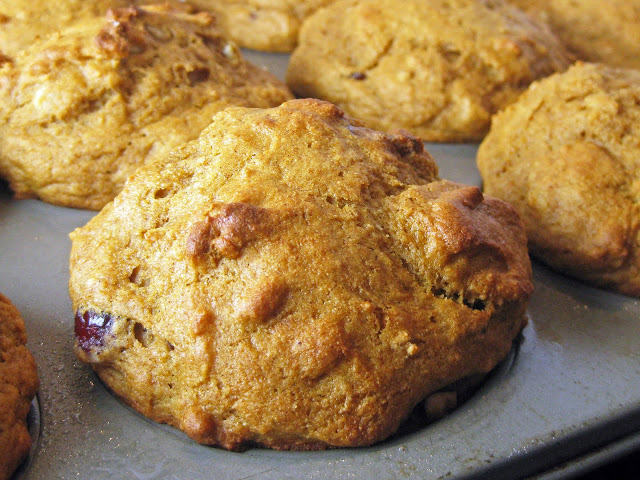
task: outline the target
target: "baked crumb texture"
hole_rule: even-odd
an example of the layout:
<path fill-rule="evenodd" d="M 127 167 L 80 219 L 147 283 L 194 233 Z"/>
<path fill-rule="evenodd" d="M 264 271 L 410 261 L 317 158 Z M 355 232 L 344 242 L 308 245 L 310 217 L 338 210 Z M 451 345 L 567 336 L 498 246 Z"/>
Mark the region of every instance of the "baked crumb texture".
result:
<path fill-rule="evenodd" d="M 333 102 L 350 115 L 362 120 L 370 127 L 384 131 L 396 128 L 406 129 L 426 141 L 455 142 L 480 140 L 487 133 L 492 115 L 513 101 L 533 80 L 567 68 L 573 58 L 544 23 L 535 20 L 519 9 L 498 0 L 343 0 L 323 8 L 307 19 L 302 27 L 299 44 L 292 54 L 287 73 L 287 83 L 297 96 L 321 98 Z"/>
<path fill-rule="evenodd" d="M 219 110 L 231 105 L 258 107 L 276 106 L 292 97 L 285 85 L 267 72 L 245 61 L 237 47 L 220 34 L 211 15 L 205 12 L 190 14 L 166 5 L 148 5 L 110 10 L 106 16 L 92 17 L 37 42 L 0 68 L 0 175 L 8 180 L 17 197 L 38 197 L 53 204 L 98 210 L 118 193 L 129 175 L 140 165 L 155 158 L 161 157 L 178 145 L 195 138 Z"/>
<path fill-rule="evenodd" d="M 640 156 L 640 72 L 580 62 L 565 72 L 534 83 L 520 99 L 495 117 L 489 134 L 479 147 L 477 162 L 483 180 L 485 192 L 508 201 L 518 209 L 524 220 L 532 254 L 557 270 L 593 284 L 635 296 L 640 296 L 640 174 L 638 160 Z"/>
<path fill-rule="evenodd" d="M 367 129 L 330 103 L 307 99 L 290 101 L 275 109 L 230 108 L 219 114 L 199 138 L 160 161 L 143 166 L 132 177 L 120 195 L 85 226 L 72 232 L 70 291 L 76 313 L 76 351 L 120 397 L 147 417 L 179 427 L 198 442 L 238 450 L 254 444 L 279 449 L 311 449 L 368 445 L 390 436 L 423 398 L 457 380 L 485 374 L 506 356 L 526 322 L 525 309 L 533 285 L 523 226 L 515 210 L 502 201 L 484 196 L 479 189 L 438 179 L 437 168 L 421 141 L 402 131 L 386 134 Z M 425 407 L 434 417 L 452 402 L 443 396 Z"/>
<path fill-rule="evenodd" d="M 24 323 L 17 309 L 5 296 L 0 293 L 0 453 L 0 479 L 9 479 L 13 473 L 26 457 L 31 446 L 31 439 L 27 427 L 27 418 L 31 402 L 37 391 L 39 384 L 34 358 L 25 346 L 27 339 Z"/>

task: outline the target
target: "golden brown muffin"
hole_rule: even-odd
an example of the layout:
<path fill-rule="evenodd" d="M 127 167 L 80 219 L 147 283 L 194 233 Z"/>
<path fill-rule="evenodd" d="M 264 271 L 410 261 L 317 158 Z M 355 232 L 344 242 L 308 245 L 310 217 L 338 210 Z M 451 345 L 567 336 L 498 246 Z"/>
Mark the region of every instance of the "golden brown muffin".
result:
<path fill-rule="evenodd" d="M 547 22 L 556 35 L 573 51 L 578 58 L 588 61 L 606 63 L 610 65 L 629 68 L 640 68 L 640 55 L 638 49 L 640 42 L 640 0 L 508 0 L 512 3 Z"/>
<path fill-rule="evenodd" d="M 304 19 L 320 8 L 331 3 L 336 0 L 189 0 L 190 4 L 205 10 L 214 12 L 220 27 L 230 38 L 243 47 L 272 52 L 291 52 L 296 44 L 300 26 Z"/>
<path fill-rule="evenodd" d="M 0 52 L 9 57 L 13 57 L 19 52 L 30 45 L 38 38 L 45 37 L 54 32 L 67 27 L 78 21 L 83 21 L 106 13 L 109 8 L 125 7 L 136 1 L 128 0 L 0 0 Z"/>
<path fill-rule="evenodd" d="M 522 214 L 527 231 L 532 253 L 557 270 L 592 283 L 635 296 L 640 296 L 640 163 L 640 72 L 592 64 L 578 63 L 567 71 L 533 84 L 520 99 L 495 117 L 489 134 L 480 146 L 477 158 L 486 193 L 497 196 L 513 204 Z"/>
<path fill-rule="evenodd" d="M 373 128 L 384 130 L 404 128 L 428 141 L 465 141 L 481 139 L 487 132 L 492 114 L 514 100 L 532 80 L 568 67 L 570 59 L 564 48 L 544 25 L 535 22 L 521 11 L 500 1 L 479 0 L 362 0 L 342 0 L 321 10 L 307 20 L 302 28 L 299 47 L 293 52 L 287 73 L 287 82 L 296 95 L 327 99 Z"/>
<path fill-rule="evenodd" d="M 89 363 L 112 390 L 145 416 L 179 427 L 198 442 L 237 449 L 256 444 L 278 449 L 312 449 L 373 444 L 393 433 L 416 405 L 431 393 L 459 379 L 488 372 L 509 352 L 513 341 L 525 324 L 525 307 L 532 288 L 524 230 L 515 210 L 504 202 L 483 196 L 479 189 L 437 179 L 437 168 L 419 140 L 405 133 L 385 134 L 364 128 L 332 104 L 309 99 L 288 102 L 275 109 L 230 108 L 218 114 L 202 135 L 165 159 L 144 166 L 131 177 L 121 194 L 85 226 L 71 233 L 70 290 L 75 316 L 76 351 L 80 359 Z"/>
<path fill-rule="evenodd" d="M 4 480 L 9 478 L 26 457 L 31 446 L 31 439 L 27 427 L 27 415 L 30 409 L 31 402 L 37 391 L 39 384 L 34 358 L 25 346 L 27 338 L 24 322 L 15 306 L 5 296 L 0 293 L 0 453 L 0 479 Z"/>
<path fill-rule="evenodd" d="M 113 10 L 106 16 L 88 20 L 36 44 L 20 53 L 14 62 L 0 67 L 0 175 L 6 178 L 18 197 L 39 197 L 47 202 L 80 208 L 99 209 L 119 192 L 128 176 L 141 164 L 164 155 L 176 146 L 196 137 L 218 111 L 230 105 L 265 107 L 275 106 L 292 97 L 285 85 L 267 72 L 246 62 L 234 44 L 227 41 L 212 25 L 212 18 L 208 13 L 185 14 L 165 6 L 146 6 Z"/>

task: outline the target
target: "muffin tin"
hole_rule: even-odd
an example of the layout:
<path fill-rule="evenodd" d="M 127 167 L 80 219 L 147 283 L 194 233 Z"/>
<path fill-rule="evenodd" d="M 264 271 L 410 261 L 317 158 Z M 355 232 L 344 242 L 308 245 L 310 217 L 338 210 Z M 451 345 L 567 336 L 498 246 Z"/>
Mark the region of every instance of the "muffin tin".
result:
<path fill-rule="evenodd" d="M 0 191 L 0 290 L 19 308 L 28 328 L 29 346 L 37 361 L 42 385 L 28 420 L 35 442 L 30 457 L 14 477 L 27 480 L 64 478 L 165 479 L 311 479 L 362 478 L 391 479 L 414 478 L 522 478 L 534 475 L 552 479 L 583 470 L 640 445 L 640 300 L 593 288 L 553 272 L 534 262 L 535 292 L 528 308 L 529 322 L 518 345 L 471 398 L 445 418 L 423 428 L 408 428 L 382 443 L 366 448 L 333 450 L 317 452 L 281 452 L 259 449 L 235 453 L 196 444 L 176 429 L 151 422 L 124 405 L 104 387 L 89 367 L 77 361 L 73 353 L 73 314 L 68 294 L 69 232 L 87 222 L 95 212 L 56 207 L 36 200 L 14 200 L 5 185 Z M 475 166 L 476 145 L 427 144 L 445 179 L 480 186 L 480 178 Z M 283 77 L 288 56 L 246 52 L 248 58 Z"/>

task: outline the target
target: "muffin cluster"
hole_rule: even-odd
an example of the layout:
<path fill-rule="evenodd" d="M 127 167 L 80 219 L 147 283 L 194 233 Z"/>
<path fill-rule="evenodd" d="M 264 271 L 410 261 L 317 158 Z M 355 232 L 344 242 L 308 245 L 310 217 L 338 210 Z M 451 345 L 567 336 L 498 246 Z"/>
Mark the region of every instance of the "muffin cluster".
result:
<path fill-rule="evenodd" d="M 623 294 L 640 296 L 640 174 L 638 167 L 640 80 L 635 40 L 639 2 L 476 0 L 234 0 L 170 0 L 157 4 L 140 0 L 0 1 L 0 175 L 17 199 L 36 198 L 61 207 L 95 210 L 96 216 L 71 234 L 69 291 L 73 306 L 75 351 L 124 402 L 153 420 L 175 426 L 200 443 L 238 451 L 252 446 L 299 450 L 367 446 L 388 438 L 419 409 L 434 417 L 447 412 L 465 393 L 462 387 L 477 383 L 505 358 L 527 323 L 526 309 L 533 290 L 530 254 L 559 272 Z M 33 357 L 26 348 L 25 325 L 16 308 L 0 294 L 0 452 L 0 479 L 11 477 L 31 446 L 25 419 L 39 384 Z M 423 142 L 479 142 L 477 161 L 483 189 L 442 179 Z M 291 54 L 284 81 L 246 60 L 240 47 Z"/>

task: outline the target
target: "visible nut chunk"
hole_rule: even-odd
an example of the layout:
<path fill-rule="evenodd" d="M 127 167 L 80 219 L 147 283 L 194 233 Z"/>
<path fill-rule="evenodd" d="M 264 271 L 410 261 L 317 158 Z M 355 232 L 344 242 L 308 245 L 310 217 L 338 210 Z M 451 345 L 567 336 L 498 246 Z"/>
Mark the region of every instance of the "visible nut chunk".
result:
<path fill-rule="evenodd" d="M 287 283 L 281 278 L 275 278 L 262 281 L 256 290 L 248 292 L 248 296 L 244 297 L 241 305 L 239 309 L 240 316 L 253 320 L 255 322 L 263 322 L 275 314 L 285 301 L 289 289 Z"/>
<path fill-rule="evenodd" d="M 158 26 L 150 24 L 145 24 L 145 28 L 155 39 L 159 41 L 166 42 L 173 38 L 173 34 L 170 29 L 163 26 Z"/>
<path fill-rule="evenodd" d="M 191 255 L 198 256 L 212 251 L 222 257 L 231 258 L 237 258 L 246 244 L 269 232 L 269 214 L 266 209 L 243 203 L 231 203 L 223 205 L 217 213 L 210 214 L 205 221 L 195 223 L 187 239 L 186 251 Z"/>

